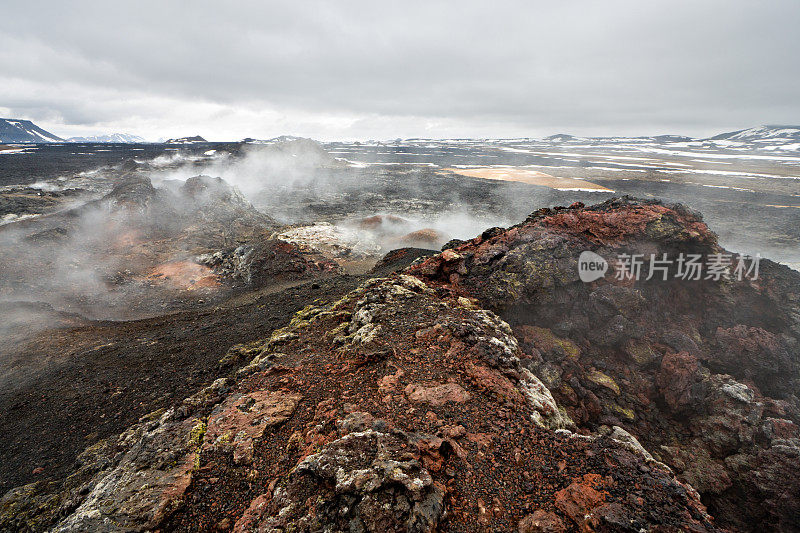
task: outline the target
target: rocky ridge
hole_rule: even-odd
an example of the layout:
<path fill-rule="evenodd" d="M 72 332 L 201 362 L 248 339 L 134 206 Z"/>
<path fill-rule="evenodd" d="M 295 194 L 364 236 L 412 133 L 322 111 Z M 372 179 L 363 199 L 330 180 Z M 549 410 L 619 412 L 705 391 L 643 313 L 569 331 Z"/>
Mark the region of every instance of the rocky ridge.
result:
<path fill-rule="evenodd" d="M 153 413 L 116 438 L 101 441 L 84 453 L 71 476 L 61 482 L 32 484 L 12 490 L 0 500 L 0 525 L 6 529 L 124 531 L 160 530 L 309 531 L 593 531 L 714 531 L 720 528 L 752 530 L 756 519 L 776 529 L 791 530 L 796 525 L 797 401 L 791 391 L 797 377 L 797 274 L 765 261 L 759 281 L 642 282 L 604 278 L 589 284 L 577 279 L 577 255 L 588 248 L 609 260 L 620 251 L 719 252 L 715 237 L 696 214 L 681 207 L 622 199 L 587 208 L 581 205 L 538 211 L 517 227 L 493 229 L 470 241 L 450 243 L 444 252 L 411 266 L 405 274 L 372 279 L 332 305 L 307 307 L 268 339 L 232 348 L 223 361 L 250 361 L 244 367 L 169 409 Z"/>
<path fill-rule="evenodd" d="M 507 230 L 493 229 L 468 242 L 454 243 L 444 252 L 410 269 L 422 278 L 478 301 L 510 322 L 525 354 L 523 364 L 543 380 L 583 432 L 607 432 L 620 425 L 638 437 L 649 452 L 697 489 L 718 523 L 737 530 L 756 530 L 766 524 L 777 530 L 794 530 L 799 523 L 800 465 L 800 405 L 796 393 L 800 378 L 800 275 L 784 266 L 762 259 L 758 279 L 676 280 L 676 265 L 672 265 L 665 282 L 660 273 L 648 282 L 646 270 L 639 281 L 610 275 L 589 284 L 578 279 L 577 257 L 587 249 L 612 262 L 622 253 L 675 258 L 680 254 L 700 254 L 704 259 L 724 252 L 699 215 L 679 206 L 622 198 L 589 207 L 580 205 L 537 211 L 523 223 Z"/>
<path fill-rule="evenodd" d="M 42 487 L 28 486 L 9 492 L 2 501 L 4 525 L 39 527 L 52 520 L 55 530 L 135 531 L 159 528 L 188 531 L 215 527 L 240 531 L 312 530 L 413 531 L 494 529 L 515 530 L 521 521 L 530 532 L 542 521 L 559 528 L 663 525 L 704 531 L 715 529 L 695 491 L 675 478 L 668 468 L 644 455 L 632 437 L 583 437 L 567 429 L 574 426 L 539 379 L 521 365 L 519 347 L 507 323 L 466 299 L 439 294 L 415 278 L 404 276 L 373 279 L 331 306 L 305 309 L 267 341 L 233 349 L 241 354 L 257 354 L 248 365 L 169 410 L 154 414 L 116 439 L 105 441 L 86 453 L 80 467 L 59 492 L 41 494 Z"/>

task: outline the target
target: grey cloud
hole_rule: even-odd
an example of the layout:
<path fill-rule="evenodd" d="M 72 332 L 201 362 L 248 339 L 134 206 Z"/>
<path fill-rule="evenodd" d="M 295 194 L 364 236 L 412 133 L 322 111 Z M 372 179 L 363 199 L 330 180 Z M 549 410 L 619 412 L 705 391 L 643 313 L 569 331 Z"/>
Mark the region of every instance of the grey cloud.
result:
<path fill-rule="evenodd" d="M 354 136 L 353 126 L 378 117 L 384 137 L 394 137 L 386 118 L 407 122 L 444 121 L 468 134 L 515 135 L 528 131 L 629 132 L 697 132 L 769 122 L 800 122 L 800 67 L 794 56 L 800 48 L 800 35 L 795 28 L 800 6 L 795 0 L 754 1 L 584 1 L 568 2 L 518 1 L 482 2 L 245 2 L 229 6 L 219 2 L 53 3 L 6 6 L 0 25 L 0 80 L 17 79 L 42 88 L 35 96 L 13 95 L 0 88 L 0 105 L 14 109 L 47 109 L 68 124 L 113 123 L 131 116 L 147 117 L 150 98 L 212 103 L 241 110 L 273 109 L 306 124 L 316 115 L 352 117 L 339 131 Z M 81 102 L 81 91 L 119 93 L 132 104 L 105 106 L 92 118 L 93 101 Z"/>

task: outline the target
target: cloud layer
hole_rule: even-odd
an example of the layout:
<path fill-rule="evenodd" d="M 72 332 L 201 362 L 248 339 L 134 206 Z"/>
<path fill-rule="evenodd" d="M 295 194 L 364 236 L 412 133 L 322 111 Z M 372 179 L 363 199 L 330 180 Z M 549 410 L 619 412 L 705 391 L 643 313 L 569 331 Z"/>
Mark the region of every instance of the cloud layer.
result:
<path fill-rule="evenodd" d="M 751 2 L 747 0 L 660 0 L 444 2 L 372 2 L 347 0 L 334 2 L 163 2 L 48 2 L 5 6 L 0 21 L 0 115 L 31 118 L 60 135 L 124 131 L 151 138 L 195 134 L 218 140 L 293 134 L 328 139 L 472 136 L 531 136 L 562 132 L 593 134 L 707 133 L 764 123 L 800 123 L 800 65 L 794 56 L 800 48 L 800 4 L 794 0 Z"/>

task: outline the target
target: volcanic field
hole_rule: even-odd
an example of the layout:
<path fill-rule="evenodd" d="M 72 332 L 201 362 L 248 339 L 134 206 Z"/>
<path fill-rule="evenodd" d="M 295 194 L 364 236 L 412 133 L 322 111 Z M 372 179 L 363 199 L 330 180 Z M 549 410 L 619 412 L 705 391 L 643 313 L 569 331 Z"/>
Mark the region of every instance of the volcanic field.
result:
<path fill-rule="evenodd" d="M 736 155 L 708 149 L 704 176 L 683 173 L 681 150 L 633 157 L 628 146 L 604 152 L 596 146 L 482 145 L 412 143 L 391 148 L 284 139 L 269 143 L 201 143 L 175 149 L 162 146 L 94 148 L 99 159 L 65 152 L 76 147 L 14 148 L 0 158 L 23 158 L 4 168 L 6 184 L 0 193 L 0 298 L 3 308 L 0 385 L 0 530 L 7 531 L 797 531 L 800 526 L 800 273 L 786 264 L 797 264 L 798 193 L 788 165 L 756 158 L 723 185 L 714 156 Z M 641 276 L 614 274 L 620 256 L 729 258 L 732 266 L 721 275 L 687 279 L 673 262 L 657 274 L 646 265 Z M 611 265 L 607 274 L 586 283 L 579 278 L 579 256 L 588 250 Z M 735 261 L 761 252 L 758 272 L 736 276 Z M 579 156 L 594 163 L 569 172 L 552 159 Z M 617 166 L 612 179 L 590 167 Z M 498 153 L 512 160 L 487 161 Z"/>

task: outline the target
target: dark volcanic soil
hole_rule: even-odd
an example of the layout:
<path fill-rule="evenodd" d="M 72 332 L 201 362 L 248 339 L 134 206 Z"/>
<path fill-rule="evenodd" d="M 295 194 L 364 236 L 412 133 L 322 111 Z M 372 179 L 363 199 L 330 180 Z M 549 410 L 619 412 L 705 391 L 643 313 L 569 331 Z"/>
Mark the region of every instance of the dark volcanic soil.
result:
<path fill-rule="evenodd" d="M 70 469 L 77 455 L 94 442 L 120 432 L 146 414 L 172 405 L 245 362 L 235 361 L 223 366 L 218 363 L 232 345 L 243 344 L 268 336 L 275 329 L 285 326 L 294 314 L 307 305 L 335 301 L 369 276 L 340 275 L 333 277 L 271 285 L 255 292 L 243 291 L 217 306 L 172 314 L 150 319 L 122 322 L 93 322 L 81 327 L 45 330 L 19 348 L 8 345 L 0 349 L 0 358 L 13 360 L 9 373 L 15 378 L 0 390 L 0 423 L 6 430 L 0 433 L 0 495 L 12 487 L 40 480 L 58 478 Z M 404 268 L 418 257 L 436 252 L 422 249 L 401 249 L 390 254 L 376 266 L 371 275 L 386 275 Z M 80 321 L 78 317 L 50 317 L 54 319 Z"/>
<path fill-rule="evenodd" d="M 117 165 L 134 157 L 141 160 L 149 160 L 161 155 L 179 152 L 183 154 L 201 154 L 210 149 L 223 149 L 236 150 L 236 143 L 200 143 L 180 146 L 161 144 L 70 143 L 66 144 L 20 145 L 26 149 L 26 153 L 5 155 L 0 166 L 0 186 L 24 184 L 28 184 L 43 180 L 72 175 L 93 170 L 106 165 Z"/>
<path fill-rule="evenodd" d="M 284 326 L 293 314 L 312 302 L 333 300 L 352 289 L 363 278 L 343 275 L 334 279 L 313 281 L 282 290 L 271 288 L 240 298 L 238 305 L 180 313 L 151 319 L 128 322 L 97 322 L 82 328 L 44 331 L 14 356 L 21 362 L 45 353 L 57 354 L 45 369 L 30 370 L 37 373 L 22 386 L 9 386 L 0 393 L 0 439 L 0 494 L 12 487 L 38 480 L 56 478 L 67 472 L 78 454 L 97 440 L 119 432 L 149 412 L 172 405 L 226 372 L 217 363 L 231 346 L 268 336 L 273 329 Z"/>

